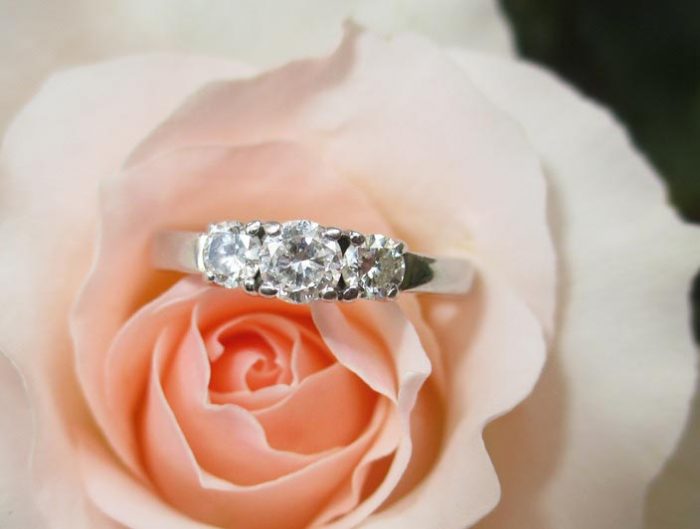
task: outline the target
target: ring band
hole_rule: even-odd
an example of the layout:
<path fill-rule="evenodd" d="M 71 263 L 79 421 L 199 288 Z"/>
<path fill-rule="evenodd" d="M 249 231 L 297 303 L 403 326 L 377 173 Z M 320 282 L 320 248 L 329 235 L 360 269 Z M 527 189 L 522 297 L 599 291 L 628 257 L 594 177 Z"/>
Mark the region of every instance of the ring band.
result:
<path fill-rule="evenodd" d="M 406 251 L 404 242 L 380 234 L 364 234 L 354 231 L 322 226 L 309 220 L 295 220 L 281 223 L 256 221 L 247 222 L 229 221 L 211 224 L 206 232 L 164 231 L 155 236 L 152 257 L 155 268 L 201 274 L 210 282 L 228 288 L 242 288 L 248 293 L 277 298 L 293 303 L 306 303 L 318 300 L 333 301 L 352 301 L 356 299 L 386 300 L 395 298 L 401 292 L 464 295 L 471 289 L 475 270 L 468 259 L 426 256 Z"/>

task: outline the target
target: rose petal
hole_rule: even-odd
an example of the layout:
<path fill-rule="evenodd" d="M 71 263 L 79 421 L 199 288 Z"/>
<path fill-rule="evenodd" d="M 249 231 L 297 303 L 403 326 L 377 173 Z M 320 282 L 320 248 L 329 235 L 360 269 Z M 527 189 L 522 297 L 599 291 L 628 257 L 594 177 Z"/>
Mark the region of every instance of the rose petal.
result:
<path fill-rule="evenodd" d="M 336 364 L 309 377 L 286 399 L 269 408 L 255 413 L 256 417 L 264 429 L 269 443 L 277 449 L 309 454 L 320 452 L 348 444 L 358 437 L 367 426 L 377 402 L 377 394 L 373 391 L 359 378 L 341 364 Z"/>
<path fill-rule="evenodd" d="M 5 283 L 0 292 L 1 305 L 14 307 L 1 313 L 0 325 L 3 347 L 26 377 L 29 395 L 36 407 L 37 436 L 33 470 L 38 479 L 39 506 L 51 514 L 50 525 L 69 528 L 95 527 L 95 514 L 85 500 L 66 427 L 91 432 L 93 428 L 74 376 L 71 345 L 65 318 L 89 264 L 96 218 L 98 179 L 114 172 L 137 140 L 165 117 L 195 88 L 212 77 L 233 76 L 250 71 L 233 62 L 161 55 L 157 57 L 137 57 L 72 70 L 53 76 L 7 130 L 0 156 L 0 193 L 3 203 L 0 216 L 0 236 L 4 250 L 0 254 L 0 274 L 14 279 Z"/>
<path fill-rule="evenodd" d="M 27 441 L 33 438 L 33 413 L 26 392 L 24 381 L 9 359 L 0 350 L 0 467 L 3 471 L 0 475 L 0 526 L 9 529 L 31 528 L 46 525 L 34 501 L 32 490 L 32 476 L 28 469 L 31 465 L 31 444 Z"/>
<path fill-rule="evenodd" d="M 190 53 L 233 58 L 255 66 L 267 66 L 300 57 L 324 53 L 333 48 L 340 36 L 342 21 L 351 17 L 369 28 L 388 33 L 411 31 L 425 34 L 444 44 L 460 45 L 510 55 L 513 47 L 507 23 L 500 14 L 496 4 L 489 0 L 434 0 L 427 4 L 421 0 L 402 0 L 383 3 L 360 0 L 329 3 L 325 0 L 298 0 L 281 3 L 275 0 L 259 0 L 252 4 L 241 2 L 209 4 L 204 8 L 187 0 L 150 0 L 147 9 L 137 0 L 106 4 L 65 0 L 59 5 L 49 5 L 41 0 L 24 0 L 13 6 L 12 15 L 2 18 L 3 45 L 0 49 L 0 63 L 13 66 L 0 72 L 3 90 L 0 106 L 0 130 L 4 130 L 9 119 L 36 89 L 42 80 L 59 70 L 137 52 L 150 53 L 166 50 L 184 50 Z"/>
<path fill-rule="evenodd" d="M 366 518 L 384 502 L 400 480 L 411 458 L 412 444 L 410 433 L 410 416 L 420 390 L 430 373 L 430 364 L 424 349 L 412 324 L 395 304 L 380 304 L 367 302 L 365 309 L 372 307 L 372 311 L 361 311 L 362 315 L 373 321 L 379 337 L 392 346 L 391 353 L 396 367 L 398 391 L 395 398 L 397 412 L 396 421 L 390 422 L 374 447 L 355 468 L 352 481 L 346 486 L 339 490 L 336 499 L 316 519 L 315 523 L 319 524 L 334 520 L 328 527 L 339 528 L 349 528 Z M 338 315 L 338 306 L 317 303 L 312 306 L 314 319 L 322 336 L 342 363 L 352 369 L 353 363 L 345 364 L 345 353 L 338 353 L 338 346 L 347 346 L 345 342 L 333 340 L 338 336 L 334 318 L 328 315 Z M 338 516 L 344 514 L 344 508 L 360 497 L 362 483 L 370 464 L 394 451 L 394 456 L 380 485 L 365 498 L 355 510 L 336 520 Z M 368 362 L 354 364 L 358 376 L 365 374 L 364 367 L 373 365 Z M 396 448 L 396 433 L 387 434 L 391 428 L 397 430 L 401 440 Z M 362 333 L 353 333 L 348 339 L 358 340 Z M 355 358 L 349 357 L 351 363 Z"/>
<path fill-rule="evenodd" d="M 700 229 L 682 223 L 669 206 L 660 179 L 636 151 L 621 126 L 605 112 L 535 66 L 502 62 L 485 56 L 456 52 L 454 56 L 487 96 L 516 119 L 542 157 L 549 176 L 555 202 L 554 212 L 564 271 L 561 322 L 553 358 L 531 400 L 513 414 L 495 424 L 488 438 L 504 489 L 504 501 L 480 527 L 549 526 L 564 529 L 585 525 L 598 528 L 641 527 L 646 488 L 674 447 L 684 426 L 695 377 L 696 349 L 689 332 L 688 286 L 700 259 Z M 512 450 L 513 439 L 523 440 L 518 450 Z"/>
<path fill-rule="evenodd" d="M 444 445 L 434 468 L 417 489 L 371 517 L 365 526 L 373 529 L 401 528 L 407 519 L 418 527 L 429 529 L 459 528 L 473 523 L 491 509 L 498 501 L 499 487 L 481 437 L 483 429 L 488 422 L 516 405 L 532 388 L 545 358 L 545 347 L 541 326 L 527 306 L 501 283 L 482 271 L 480 282 L 469 297 L 460 303 L 435 299 L 427 303 L 426 317 L 435 330 L 442 350 L 449 354 L 448 363 L 453 378 L 446 397 L 447 403 Z M 457 496 L 444 491 L 460 491 Z"/>

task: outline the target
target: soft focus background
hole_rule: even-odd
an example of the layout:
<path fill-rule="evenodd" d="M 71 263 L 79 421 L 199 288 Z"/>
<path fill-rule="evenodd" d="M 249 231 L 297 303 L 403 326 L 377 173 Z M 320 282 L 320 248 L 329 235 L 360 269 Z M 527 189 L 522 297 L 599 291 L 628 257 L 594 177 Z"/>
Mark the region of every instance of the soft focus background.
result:
<path fill-rule="evenodd" d="M 608 0 L 499 0 L 503 11 L 510 22 L 517 48 L 521 55 L 535 62 L 545 65 L 579 88 L 582 92 L 610 108 L 627 127 L 634 141 L 656 167 L 660 175 L 665 179 L 670 199 L 682 217 L 694 223 L 700 223 L 700 3 L 696 0 L 679 0 L 627 2 L 612 2 Z M 700 276 L 697 276 L 691 297 L 695 308 L 693 325 L 697 339 L 700 343 Z"/>
<path fill-rule="evenodd" d="M 551 68 L 586 94 L 611 109 L 627 126 L 634 141 L 656 167 L 666 182 L 670 199 L 680 214 L 688 221 L 700 224 L 700 3 L 696 0 L 679 0 L 627 2 L 612 2 L 608 0 L 500 0 L 501 8 L 511 23 L 517 48 L 522 56 Z M 695 309 L 693 322 L 696 338 L 700 343 L 700 276 L 695 281 L 692 296 Z"/>
<path fill-rule="evenodd" d="M 647 155 L 667 181 L 671 198 L 684 218 L 700 223 L 700 3 L 696 0 L 678 0 L 626 2 L 603 0 L 499 0 L 513 28 L 518 49 L 525 57 L 548 66 L 590 96 L 612 109 L 629 128 L 635 142 Z"/>

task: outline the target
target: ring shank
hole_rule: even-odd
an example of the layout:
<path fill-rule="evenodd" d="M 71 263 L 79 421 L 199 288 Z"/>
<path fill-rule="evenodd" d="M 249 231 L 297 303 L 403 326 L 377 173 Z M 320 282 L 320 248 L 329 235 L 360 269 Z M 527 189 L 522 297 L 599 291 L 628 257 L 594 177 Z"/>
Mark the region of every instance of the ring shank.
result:
<path fill-rule="evenodd" d="M 400 288 L 401 291 L 449 295 L 466 295 L 472 287 L 475 271 L 473 266 L 467 259 L 448 257 L 431 257 L 410 252 L 406 252 L 404 256 L 406 264 L 405 276 Z M 163 231 L 156 236 L 152 249 L 152 262 L 155 268 L 173 270 L 193 274 L 199 274 L 204 272 L 199 261 L 199 240 L 202 234 L 188 231 Z"/>

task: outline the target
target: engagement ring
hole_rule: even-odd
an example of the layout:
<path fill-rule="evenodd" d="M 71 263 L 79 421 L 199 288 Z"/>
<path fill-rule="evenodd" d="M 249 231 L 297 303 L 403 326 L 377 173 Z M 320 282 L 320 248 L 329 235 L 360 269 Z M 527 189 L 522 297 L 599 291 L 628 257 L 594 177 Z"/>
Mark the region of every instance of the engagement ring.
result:
<path fill-rule="evenodd" d="M 207 232 L 166 231 L 157 235 L 153 249 L 153 262 L 156 267 L 190 273 L 201 273 L 208 281 L 227 288 L 241 288 L 251 294 L 277 298 L 292 303 L 307 303 L 318 300 L 333 301 L 352 301 L 358 299 L 383 300 L 394 299 L 401 291 L 453 295 L 462 295 L 469 292 L 475 271 L 469 261 L 459 258 L 426 256 L 406 251 L 404 242 L 379 234 L 367 234 L 331 227 L 325 227 L 308 220 L 295 220 L 280 223 L 257 221 L 248 222 L 228 221 L 210 225 Z"/>

